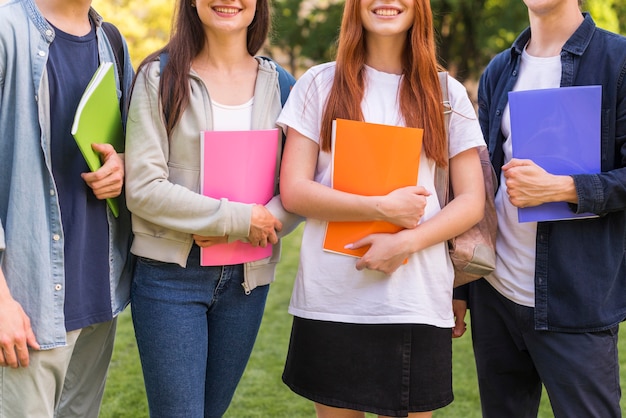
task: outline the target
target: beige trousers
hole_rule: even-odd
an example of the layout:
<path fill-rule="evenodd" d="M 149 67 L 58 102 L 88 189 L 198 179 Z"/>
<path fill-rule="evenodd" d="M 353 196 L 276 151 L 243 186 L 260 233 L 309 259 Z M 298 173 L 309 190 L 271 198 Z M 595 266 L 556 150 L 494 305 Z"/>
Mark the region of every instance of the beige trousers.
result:
<path fill-rule="evenodd" d="M 108 368 L 112 354 L 116 325 L 116 318 L 108 322 L 97 324 L 67 333 L 67 346 L 39 351 L 30 350 L 30 363 L 28 367 L 14 369 L 0 366 L 0 418 L 97 418 L 102 400 Z"/>

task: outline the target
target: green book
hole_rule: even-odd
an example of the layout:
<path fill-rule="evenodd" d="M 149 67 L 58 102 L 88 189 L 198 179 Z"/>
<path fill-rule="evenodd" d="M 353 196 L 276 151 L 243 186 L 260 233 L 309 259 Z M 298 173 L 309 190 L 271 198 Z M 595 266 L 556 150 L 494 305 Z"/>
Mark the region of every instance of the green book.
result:
<path fill-rule="evenodd" d="M 113 62 L 104 62 L 98 68 L 85 90 L 77 108 L 71 132 L 90 170 L 95 171 L 102 166 L 99 154 L 92 149 L 91 145 L 95 143 L 107 143 L 112 145 L 119 154 L 124 151 L 124 135 L 118 98 L 117 97 Z M 117 199 L 107 199 L 107 204 L 116 218 L 119 213 L 119 205 Z"/>

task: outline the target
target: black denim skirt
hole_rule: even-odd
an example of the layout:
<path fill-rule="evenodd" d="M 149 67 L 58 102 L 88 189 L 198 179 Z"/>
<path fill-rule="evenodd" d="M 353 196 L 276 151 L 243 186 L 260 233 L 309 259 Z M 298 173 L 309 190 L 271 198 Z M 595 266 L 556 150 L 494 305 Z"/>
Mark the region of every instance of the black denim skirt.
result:
<path fill-rule="evenodd" d="M 395 417 L 405 417 L 410 412 L 421 412 L 434 410 L 449 405 L 453 401 L 452 384 L 452 352 L 451 329 L 411 324 L 351 324 L 303 319 L 294 316 L 288 354 L 282 381 L 294 392 L 317 403 L 339 408 L 344 408 Z"/>

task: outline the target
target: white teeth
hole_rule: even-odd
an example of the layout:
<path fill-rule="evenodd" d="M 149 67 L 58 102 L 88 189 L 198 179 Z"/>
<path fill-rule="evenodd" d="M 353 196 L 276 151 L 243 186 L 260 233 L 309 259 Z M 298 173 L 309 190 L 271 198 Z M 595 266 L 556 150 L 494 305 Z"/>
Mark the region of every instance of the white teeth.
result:
<path fill-rule="evenodd" d="M 220 13 L 233 14 L 237 13 L 238 10 L 234 8 L 219 7 L 215 7 L 215 10 Z"/>
<path fill-rule="evenodd" d="M 373 12 L 377 15 L 384 16 L 394 16 L 399 14 L 399 11 L 395 9 L 378 9 Z"/>

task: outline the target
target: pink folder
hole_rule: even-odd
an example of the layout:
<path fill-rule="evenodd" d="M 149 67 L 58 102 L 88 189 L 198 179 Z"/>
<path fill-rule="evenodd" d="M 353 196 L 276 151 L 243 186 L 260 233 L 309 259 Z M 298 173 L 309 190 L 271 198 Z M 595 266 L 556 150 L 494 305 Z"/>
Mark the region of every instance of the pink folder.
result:
<path fill-rule="evenodd" d="M 274 195 L 279 135 L 279 129 L 270 129 L 266 130 L 234 131 L 201 131 L 201 190 L 203 195 L 218 199 L 225 198 L 233 202 L 266 204 Z M 238 241 L 228 244 L 220 244 L 201 249 L 201 266 L 232 265 L 263 259 L 272 255 L 272 246 L 263 247 L 254 247 L 248 243 Z"/>

